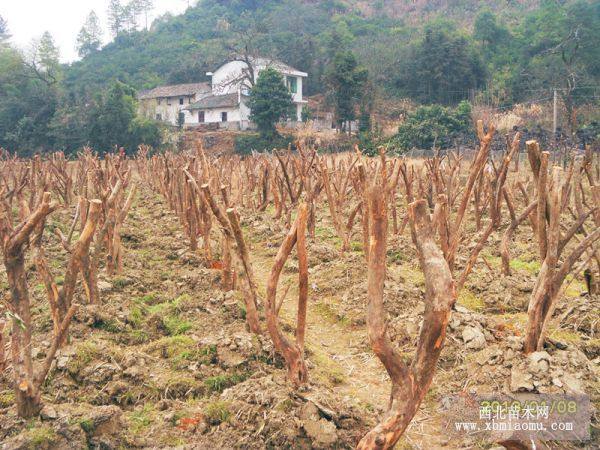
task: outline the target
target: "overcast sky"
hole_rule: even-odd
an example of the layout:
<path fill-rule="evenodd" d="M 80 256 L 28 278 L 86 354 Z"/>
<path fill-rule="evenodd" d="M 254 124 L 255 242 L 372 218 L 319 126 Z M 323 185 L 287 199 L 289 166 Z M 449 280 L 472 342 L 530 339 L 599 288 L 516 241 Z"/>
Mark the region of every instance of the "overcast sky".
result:
<path fill-rule="evenodd" d="M 32 39 L 39 38 L 44 31 L 49 31 L 60 48 L 62 62 L 69 62 L 78 58 L 75 46 L 76 36 L 90 11 L 94 10 L 99 17 L 105 34 L 104 39 L 105 44 L 110 38 L 108 33 L 106 21 L 106 11 L 109 0 L 0 0 L 0 14 L 8 23 L 12 42 L 21 48 L 27 48 Z M 155 8 L 152 14 L 153 18 L 166 12 L 181 13 L 186 9 L 191 0 L 154 0 Z"/>

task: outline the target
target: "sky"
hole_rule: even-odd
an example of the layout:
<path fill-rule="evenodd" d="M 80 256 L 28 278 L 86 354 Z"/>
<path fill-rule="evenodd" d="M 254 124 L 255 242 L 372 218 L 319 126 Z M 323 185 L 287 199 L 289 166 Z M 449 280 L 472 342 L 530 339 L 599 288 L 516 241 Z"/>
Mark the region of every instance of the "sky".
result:
<path fill-rule="evenodd" d="M 11 41 L 18 47 L 25 50 L 29 47 L 32 40 L 40 37 L 44 31 L 49 31 L 60 48 L 61 62 L 70 62 L 79 58 L 75 47 L 76 37 L 90 11 L 94 10 L 100 19 L 104 33 L 104 43 L 108 42 L 110 38 L 106 21 L 106 11 L 109 0 L 0 0 L 0 14 L 8 23 L 9 31 L 12 36 Z M 154 0 L 155 7 L 149 19 L 159 16 L 167 12 L 175 14 L 184 12 L 191 0 Z"/>

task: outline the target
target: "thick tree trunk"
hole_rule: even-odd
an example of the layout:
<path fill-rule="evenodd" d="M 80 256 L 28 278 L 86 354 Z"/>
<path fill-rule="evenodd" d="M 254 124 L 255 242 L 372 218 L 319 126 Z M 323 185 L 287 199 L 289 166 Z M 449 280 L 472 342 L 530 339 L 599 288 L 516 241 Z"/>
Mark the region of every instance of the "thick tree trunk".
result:
<path fill-rule="evenodd" d="M 360 441 L 357 448 L 362 450 L 389 449 L 393 447 L 404 432 L 416 413 L 432 381 L 438 359 L 444 344 L 446 329 L 450 316 L 452 307 L 456 300 L 456 293 L 450 269 L 441 251 L 435 242 L 434 228 L 430 220 L 426 200 L 419 200 L 409 205 L 409 213 L 413 238 L 418 252 L 420 264 L 425 276 L 426 292 L 426 305 L 424 318 L 415 355 L 410 365 L 406 365 L 387 335 L 383 297 L 387 236 L 387 217 L 386 206 L 377 190 L 373 189 L 370 194 L 371 225 L 369 259 L 367 324 L 372 348 L 384 365 L 392 381 L 392 386 L 390 407 L 383 420 Z"/>

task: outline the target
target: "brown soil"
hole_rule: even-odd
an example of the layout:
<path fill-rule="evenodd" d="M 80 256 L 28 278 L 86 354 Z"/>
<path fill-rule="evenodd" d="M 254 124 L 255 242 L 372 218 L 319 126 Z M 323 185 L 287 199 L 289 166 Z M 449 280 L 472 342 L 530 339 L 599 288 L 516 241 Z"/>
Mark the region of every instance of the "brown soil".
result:
<path fill-rule="evenodd" d="M 160 197 L 143 187 L 124 227 L 125 275 L 101 280 L 102 305 L 82 305 L 72 326 L 70 343 L 61 351 L 44 389 L 44 408 L 41 419 L 26 421 L 16 418 L 9 370 L 0 376 L 0 441 L 5 449 L 28 448 L 304 448 L 352 448 L 383 412 L 389 397 L 389 378 L 370 348 L 365 327 L 366 269 L 358 233 L 352 240 L 351 250 L 344 255 L 324 207 L 318 217 L 316 242 L 309 242 L 309 279 L 310 289 L 306 345 L 310 384 L 295 393 L 286 381 L 282 361 L 274 352 L 267 335 L 258 339 L 246 330 L 243 303 L 238 293 L 220 291 L 218 271 L 207 268 L 199 253 L 190 253 L 179 223 Z M 516 234 L 512 254 L 513 276 L 501 278 L 496 235 L 483 255 L 489 266 L 479 261 L 459 301 L 449 327 L 448 339 L 431 389 L 398 448 L 490 448 L 490 443 L 450 436 L 443 429 L 442 398 L 463 392 L 511 392 L 517 376 L 533 370 L 519 351 L 526 315 L 526 305 L 536 272 L 534 243 L 529 241 L 530 231 L 523 227 Z M 600 406 L 598 321 L 599 298 L 582 297 L 583 283 L 574 279 L 557 310 L 550 336 L 548 371 L 531 373 L 532 392 L 566 392 L 579 389 L 590 394 L 596 406 Z M 408 358 L 413 353 L 422 315 L 423 281 L 408 234 L 390 237 L 386 297 L 390 335 Z M 275 254 L 285 231 L 268 209 L 260 215 L 241 210 L 244 230 L 249 242 L 260 293 L 264 298 L 266 280 Z M 28 271 L 34 302 L 34 354 L 41 361 L 52 330 L 46 303 L 31 266 Z M 282 312 L 284 329 L 291 331 L 295 314 L 297 261 L 289 260 L 279 285 L 291 284 Z M 55 241 L 49 257 L 58 268 L 66 258 Z M 7 293 L 6 274 L 0 273 L 0 295 Z M 466 335 L 476 329 L 484 341 L 469 341 Z M 597 412 L 593 438 L 598 439 Z M 65 221 L 66 211 L 52 220 Z M 578 448 L 594 448 L 592 442 Z"/>

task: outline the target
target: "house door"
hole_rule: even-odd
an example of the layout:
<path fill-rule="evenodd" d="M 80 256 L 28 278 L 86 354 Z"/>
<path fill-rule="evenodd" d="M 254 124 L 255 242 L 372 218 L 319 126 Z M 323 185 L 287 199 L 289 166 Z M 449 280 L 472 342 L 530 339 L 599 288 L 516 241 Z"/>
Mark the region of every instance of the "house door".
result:
<path fill-rule="evenodd" d="M 222 112 L 221 115 L 221 121 L 223 122 L 227 122 L 228 120 L 228 113 L 226 112 Z"/>
<path fill-rule="evenodd" d="M 203 111 L 199 111 L 198 114 L 198 122 L 200 123 L 204 123 L 205 121 L 205 112 Z"/>

